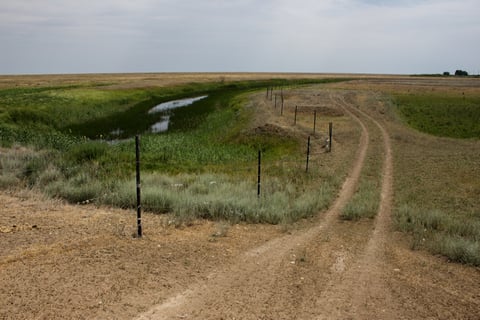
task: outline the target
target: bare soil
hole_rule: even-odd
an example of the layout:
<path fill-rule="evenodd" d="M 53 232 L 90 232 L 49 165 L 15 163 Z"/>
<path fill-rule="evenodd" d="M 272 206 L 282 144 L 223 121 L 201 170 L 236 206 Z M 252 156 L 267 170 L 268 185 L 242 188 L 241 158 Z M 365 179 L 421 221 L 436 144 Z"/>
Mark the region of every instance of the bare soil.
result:
<path fill-rule="evenodd" d="M 362 129 L 353 163 L 335 201 L 328 210 L 288 228 L 282 226 L 233 224 L 197 220 L 193 225 L 178 229 L 169 224 L 169 216 L 144 214 L 145 236 L 141 239 L 133 238 L 135 213 L 116 209 L 90 206 L 73 206 L 41 198 L 37 195 L 17 193 L 0 195 L 0 319 L 478 319 L 480 312 L 480 269 L 449 263 L 445 259 L 410 249 L 405 236 L 392 230 L 391 216 L 393 185 L 392 142 L 383 121 L 361 111 L 348 102 L 349 91 L 317 89 L 312 92 L 323 95 L 327 108 L 339 110 L 355 120 Z M 350 222 L 339 220 L 339 212 L 355 192 L 367 150 L 370 132 L 365 121 L 373 122 L 380 130 L 385 154 L 382 172 L 381 202 L 375 219 Z M 283 131 L 291 125 L 280 119 L 270 119 L 271 128 L 281 127 Z"/>

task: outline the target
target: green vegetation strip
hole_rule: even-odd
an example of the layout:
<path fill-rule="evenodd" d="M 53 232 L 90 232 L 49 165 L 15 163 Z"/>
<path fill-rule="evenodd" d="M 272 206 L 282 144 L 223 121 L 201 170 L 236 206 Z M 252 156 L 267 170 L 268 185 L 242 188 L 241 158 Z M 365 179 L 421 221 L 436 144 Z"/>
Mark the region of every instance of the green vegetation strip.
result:
<path fill-rule="evenodd" d="M 401 116 L 409 125 L 418 130 L 427 133 L 438 136 L 457 138 L 480 138 L 480 96 L 472 94 L 466 94 L 438 92 L 431 92 L 420 94 L 395 94 L 395 102 Z"/>

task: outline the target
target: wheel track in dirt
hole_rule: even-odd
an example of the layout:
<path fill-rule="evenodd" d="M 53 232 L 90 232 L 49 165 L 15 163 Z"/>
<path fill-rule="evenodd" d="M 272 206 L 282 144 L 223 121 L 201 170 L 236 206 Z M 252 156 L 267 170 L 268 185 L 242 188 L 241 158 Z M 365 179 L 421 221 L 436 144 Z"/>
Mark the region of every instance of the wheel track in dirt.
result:
<path fill-rule="evenodd" d="M 331 278 L 327 286 L 329 290 L 324 290 L 316 302 L 317 307 L 321 309 L 320 315 L 313 318 L 318 319 L 391 319 L 400 317 L 401 309 L 392 296 L 390 289 L 386 287 L 385 256 L 389 231 L 393 191 L 393 168 L 392 149 L 389 136 L 385 128 L 371 116 L 357 108 L 353 108 L 341 97 L 330 97 L 353 117 L 359 116 L 372 122 L 381 132 L 385 152 L 385 156 L 382 171 L 381 194 L 378 212 L 375 219 L 373 231 L 364 250 L 353 263 L 351 267 L 344 270 L 340 276 Z"/>
<path fill-rule="evenodd" d="M 150 309 L 135 319 L 170 319 L 174 318 L 195 319 L 239 319 L 320 318 L 340 318 L 349 314 L 364 314 L 364 297 L 371 296 L 368 291 L 367 284 L 373 284 L 378 289 L 381 283 L 377 283 L 375 276 L 381 273 L 381 264 L 371 262 L 382 255 L 387 233 L 391 199 L 391 151 L 389 147 L 388 135 L 381 125 L 365 113 L 358 111 L 353 112 L 353 107 L 337 94 L 330 97 L 331 102 L 344 109 L 362 128 L 359 147 L 356 154 L 354 164 L 335 201 L 329 210 L 323 214 L 317 225 L 305 231 L 279 237 L 239 257 L 238 261 L 222 270 L 215 271 L 207 277 L 206 281 L 194 284 L 187 290 Z M 296 298 L 291 296 L 300 293 L 291 282 L 291 272 L 288 266 L 295 265 L 298 257 L 298 250 L 329 230 L 337 222 L 341 210 L 355 193 L 369 145 L 369 133 L 367 127 L 357 114 L 364 118 L 370 119 L 379 127 L 382 132 L 386 149 L 386 161 L 383 169 L 382 194 L 379 213 L 375 223 L 375 228 L 360 256 L 356 255 L 355 267 L 345 266 L 343 255 L 339 254 L 335 262 L 327 267 L 337 270 L 336 276 L 330 277 L 327 285 L 316 289 L 320 295 L 311 299 Z M 361 294 L 352 294 L 360 286 Z"/>

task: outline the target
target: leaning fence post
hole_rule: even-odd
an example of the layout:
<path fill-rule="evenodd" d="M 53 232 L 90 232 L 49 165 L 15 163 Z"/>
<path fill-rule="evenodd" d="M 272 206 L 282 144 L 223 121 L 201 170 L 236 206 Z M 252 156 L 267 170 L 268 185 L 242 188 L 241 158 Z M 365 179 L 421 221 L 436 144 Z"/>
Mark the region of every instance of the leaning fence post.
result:
<path fill-rule="evenodd" d="M 257 191 L 257 197 L 260 197 L 261 187 L 261 152 L 259 149 L 258 154 L 258 174 Z"/>
<path fill-rule="evenodd" d="M 137 205 L 137 234 L 140 239 L 142 236 L 141 212 L 141 194 L 140 173 L 140 139 L 139 135 L 135 135 L 136 151 L 136 183 Z"/>
<path fill-rule="evenodd" d="M 312 137 L 308 136 L 307 149 L 306 167 L 306 171 L 308 174 L 309 164 L 310 148 L 310 142 L 311 138 Z"/>

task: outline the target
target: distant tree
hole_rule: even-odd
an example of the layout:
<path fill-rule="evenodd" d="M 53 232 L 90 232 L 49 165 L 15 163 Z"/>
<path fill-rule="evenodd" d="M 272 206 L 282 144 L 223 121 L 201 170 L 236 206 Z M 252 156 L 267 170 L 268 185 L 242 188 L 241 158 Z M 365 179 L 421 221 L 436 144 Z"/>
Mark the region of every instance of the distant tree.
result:
<path fill-rule="evenodd" d="M 456 76 L 468 76 L 468 72 L 466 71 L 460 70 L 456 70 L 455 75 Z"/>
<path fill-rule="evenodd" d="M 443 75 L 446 76 L 450 76 L 450 72 L 446 71 L 448 72 L 444 72 Z"/>

